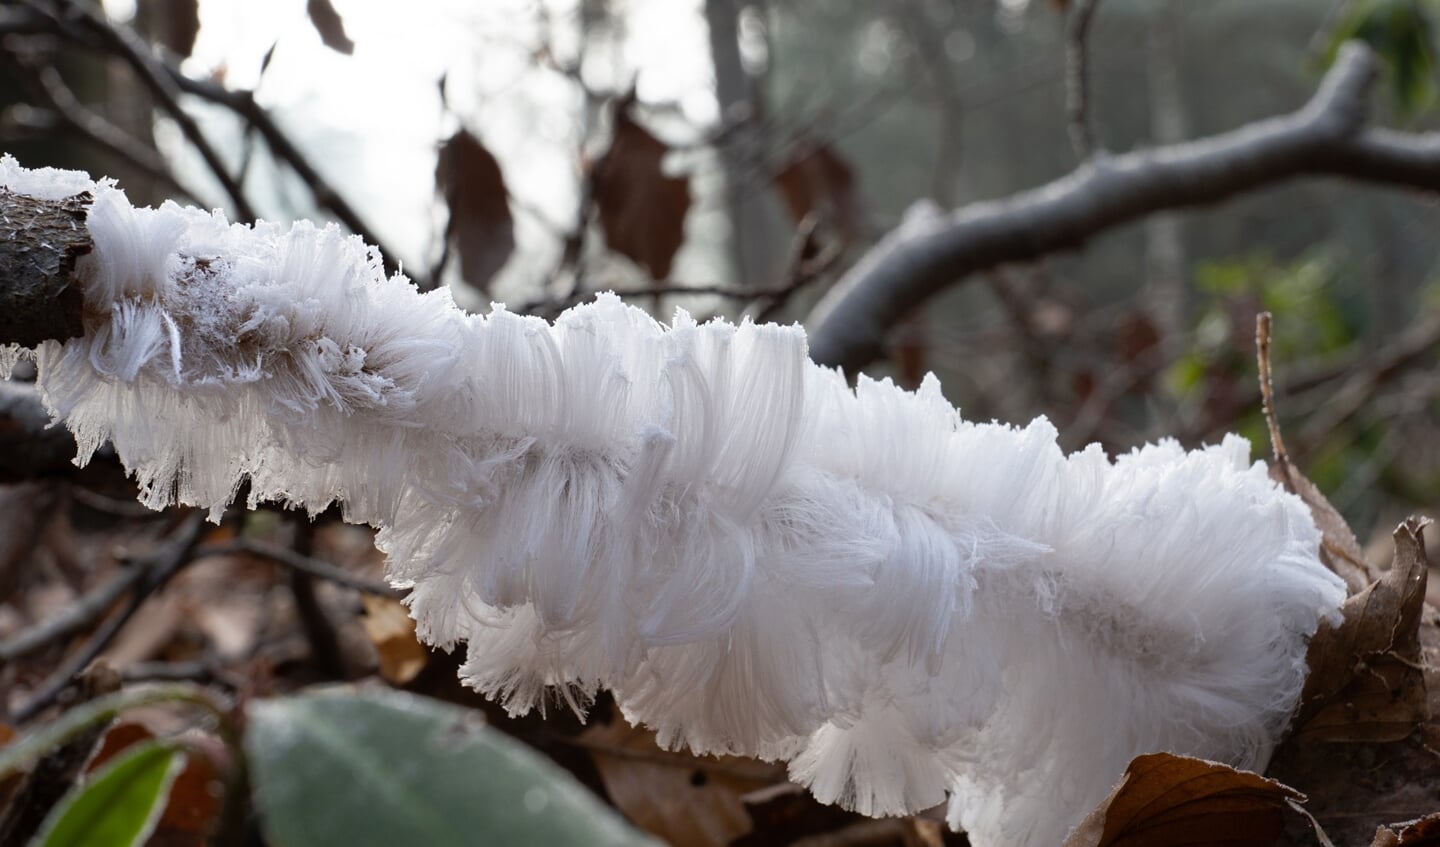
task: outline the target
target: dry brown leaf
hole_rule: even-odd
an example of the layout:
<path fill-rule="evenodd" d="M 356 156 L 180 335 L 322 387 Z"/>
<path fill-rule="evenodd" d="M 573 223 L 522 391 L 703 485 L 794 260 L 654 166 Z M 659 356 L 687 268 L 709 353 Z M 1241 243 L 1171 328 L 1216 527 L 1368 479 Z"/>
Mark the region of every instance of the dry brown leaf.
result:
<path fill-rule="evenodd" d="M 445 234 L 445 248 L 441 262 L 441 271 L 453 250 L 458 251 L 462 278 L 465 282 L 483 292 L 488 290 L 489 283 L 509 258 L 515 247 L 514 230 L 507 191 L 498 161 L 473 134 L 462 128 L 447 140 L 440 149 L 435 173 L 437 190 L 445 199 L 449 213 Z"/>
<path fill-rule="evenodd" d="M 742 759 L 692 756 L 688 754 L 661 750 L 655 743 L 653 732 L 630 726 L 616 710 L 608 724 L 596 724 L 579 735 L 576 741 L 590 751 L 612 803 L 635 825 L 670 844 L 721 847 L 751 830 L 751 820 L 741 796 L 774 782 L 781 770 Z"/>
<path fill-rule="evenodd" d="M 853 169 L 829 143 L 802 141 L 774 178 L 774 183 L 791 217 L 797 223 L 814 213 L 833 225 L 843 241 L 848 244 L 858 240 L 864 232 L 864 217 L 858 195 Z"/>
<path fill-rule="evenodd" d="M 361 621 L 379 656 L 379 671 L 382 678 L 393 685 L 402 686 L 412 681 L 426 666 L 430 653 L 416 638 L 414 622 L 404 605 L 397 600 L 367 594 L 362 596 L 365 614 Z"/>
<path fill-rule="evenodd" d="M 1440 847 L 1440 812 L 1419 819 L 1385 826 L 1378 828 L 1371 847 Z"/>
<path fill-rule="evenodd" d="M 142 0 L 136 6 L 135 27 L 152 42 L 163 46 L 179 56 L 188 58 L 192 53 L 200 25 L 197 0 Z"/>
<path fill-rule="evenodd" d="M 331 0 L 307 0 L 307 14 L 325 45 L 338 52 L 347 55 L 352 55 L 355 46 L 345 31 L 343 20 L 332 4 Z"/>
<path fill-rule="evenodd" d="M 730 847 L 789 847 L 807 838 L 819 838 L 851 831 L 851 827 L 870 820 L 836 805 L 823 805 L 805 788 L 790 782 L 778 782 L 765 788 L 748 793 L 741 798 L 752 823 L 752 831 L 733 841 Z"/>
<path fill-rule="evenodd" d="M 689 180 L 684 176 L 666 176 L 661 167 L 670 148 L 636 122 L 628 112 L 635 99 L 631 96 L 618 101 L 614 109 L 614 139 L 606 153 L 593 163 L 591 170 L 592 194 L 605 240 L 610 249 L 627 257 L 646 270 L 653 280 L 664 280 L 669 277 L 674 257 L 684 240 L 684 222 L 690 203 Z"/>
<path fill-rule="evenodd" d="M 1428 566 L 1422 535 L 1426 520 L 1410 517 L 1394 532 L 1395 556 L 1391 567 L 1381 578 L 1345 602 L 1339 626 L 1323 624 L 1312 640 L 1307 655 L 1309 671 L 1295 724 L 1297 741 L 1391 741 L 1407 737 L 1429 716 L 1419 638 L 1419 624 L 1425 598 Z"/>
<path fill-rule="evenodd" d="M 1304 796 L 1284 784 L 1218 763 L 1164 753 L 1137 756 L 1111 794 L 1085 818 L 1065 842 L 1065 847 L 1156 847 L 1222 843 L 1239 847 L 1268 847 L 1276 842 L 1283 829 L 1283 811 L 1291 800 L 1304 801 Z"/>

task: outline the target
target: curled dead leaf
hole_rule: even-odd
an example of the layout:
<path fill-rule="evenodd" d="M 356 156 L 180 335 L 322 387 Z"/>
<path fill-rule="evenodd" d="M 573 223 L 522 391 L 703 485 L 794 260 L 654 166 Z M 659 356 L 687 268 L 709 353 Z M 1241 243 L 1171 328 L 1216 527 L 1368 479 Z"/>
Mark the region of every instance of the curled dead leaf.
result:
<path fill-rule="evenodd" d="M 1302 741 L 1392 741 L 1408 737 L 1429 715 L 1419 633 L 1429 567 L 1421 533 L 1428 520 L 1411 517 L 1394 531 L 1395 557 L 1389 570 L 1342 606 L 1342 620 L 1338 627 L 1323 623 L 1310 643 L 1307 655 L 1309 670 L 1295 724 L 1295 739 Z"/>
<path fill-rule="evenodd" d="M 142 0 L 135 6 L 135 27 L 154 43 L 163 46 L 178 56 L 187 58 L 192 54 L 200 26 L 197 0 Z"/>
<path fill-rule="evenodd" d="M 669 277 L 674 257 L 684 240 L 684 221 L 691 201 L 688 177 L 665 175 L 662 164 L 670 148 L 636 122 L 629 112 L 634 96 L 624 98 L 614 106 L 614 137 L 610 149 L 591 166 L 592 195 L 605 241 L 610 249 L 625 256 L 647 271 L 653 280 L 663 280 Z"/>
<path fill-rule="evenodd" d="M 1143 755 L 1133 760 L 1111 794 L 1080 823 L 1065 842 L 1064 847 L 1176 847 L 1186 845 L 1223 843 L 1237 847 L 1268 847 L 1276 842 L 1283 829 L 1283 813 L 1291 801 L 1304 801 L 1304 796 L 1290 787 L 1248 771 L 1240 771 L 1223 764 L 1165 753 Z"/>
<path fill-rule="evenodd" d="M 862 236 L 865 226 L 853 169 L 829 143 L 803 140 L 795 148 L 775 177 L 774 183 L 788 212 L 797 224 L 812 214 L 831 225 L 846 244 L 852 243 Z"/>
<path fill-rule="evenodd" d="M 742 759 L 701 756 L 659 749 L 651 731 L 629 725 L 616 709 L 608 723 L 590 726 L 575 740 L 590 752 L 611 801 L 633 824 L 668 843 L 712 847 L 723 847 L 751 830 L 752 822 L 741 796 L 783 778 L 783 770 Z"/>
<path fill-rule="evenodd" d="M 392 685 L 401 686 L 408 684 L 426 667 L 430 653 L 416 638 L 414 621 L 403 604 L 394 599 L 365 594 L 361 597 L 365 612 L 361 622 L 379 657 L 380 676 Z"/>
<path fill-rule="evenodd" d="M 1440 847 L 1440 812 L 1415 820 L 1378 827 L 1372 847 Z"/>
<path fill-rule="evenodd" d="M 447 140 L 440 149 L 435 173 L 437 190 L 445 199 L 449 214 L 445 235 L 445 245 L 440 262 L 433 275 L 438 278 L 454 249 L 458 252 L 462 279 L 484 293 L 495 274 L 505 265 L 515 246 L 513 221 L 510 210 L 508 194 L 499 163 L 477 137 L 462 128 Z"/>
<path fill-rule="evenodd" d="M 345 55 L 352 55 L 355 45 L 346 33 L 343 20 L 332 4 L 331 0 L 307 0 L 307 13 L 312 23 L 326 46 Z"/>

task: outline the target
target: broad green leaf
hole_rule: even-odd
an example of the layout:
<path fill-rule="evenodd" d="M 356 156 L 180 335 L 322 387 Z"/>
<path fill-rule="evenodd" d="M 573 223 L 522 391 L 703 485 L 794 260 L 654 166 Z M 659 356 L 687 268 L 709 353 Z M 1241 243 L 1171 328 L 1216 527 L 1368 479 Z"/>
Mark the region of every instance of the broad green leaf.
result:
<path fill-rule="evenodd" d="M 38 847 L 84 847 L 91 845 L 125 847 L 145 843 L 164 809 L 169 787 L 184 765 L 185 756 L 172 745 L 156 740 L 133 745 L 94 773 L 87 781 L 71 791 L 52 811 L 32 844 Z"/>
<path fill-rule="evenodd" d="M 655 843 L 635 831 L 558 766 L 485 725 L 475 712 L 394 691 L 335 690 L 257 702 L 250 706 L 245 745 L 264 829 L 274 847 L 306 847 L 318 844 L 373 845 L 422 844 L 432 847 L 493 844 L 598 845 L 635 845 Z"/>

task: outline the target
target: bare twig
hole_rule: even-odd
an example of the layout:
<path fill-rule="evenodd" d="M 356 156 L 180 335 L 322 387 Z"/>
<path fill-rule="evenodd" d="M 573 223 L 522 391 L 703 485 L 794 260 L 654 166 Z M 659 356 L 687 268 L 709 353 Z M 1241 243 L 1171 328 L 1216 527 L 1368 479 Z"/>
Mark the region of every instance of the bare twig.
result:
<path fill-rule="evenodd" d="M 246 554 L 266 559 L 292 570 L 376 596 L 399 598 L 404 594 L 382 582 L 353 574 L 324 561 L 307 556 L 287 548 L 246 539 L 238 539 L 200 547 L 195 553 L 196 559 L 225 555 Z"/>
<path fill-rule="evenodd" d="M 1262 312 L 1256 316 L 1256 341 L 1258 376 L 1263 412 L 1269 432 L 1275 462 L 1282 468 L 1288 485 L 1291 463 L 1282 437 L 1275 406 L 1270 354 L 1271 344 L 1272 315 L 1268 312 Z"/>
<path fill-rule="evenodd" d="M 1363 45 L 1349 44 L 1341 52 L 1310 103 L 1295 113 L 1254 123 L 1220 136 L 1090 161 L 1071 174 L 1045 186 L 1001 200 L 978 203 L 918 225 L 905 225 L 886 236 L 846 274 L 810 314 L 810 351 L 816 362 L 856 371 L 883 353 L 888 331 L 921 303 L 975 272 L 1008 262 L 1021 262 L 1079 246 L 1091 236 L 1158 211 L 1213 203 L 1298 176 L 1337 176 L 1428 191 L 1440 191 L 1440 133 L 1410 135 L 1366 127 L 1369 94 L 1377 72 L 1374 56 Z"/>
<path fill-rule="evenodd" d="M 1323 388 L 1327 389 L 1326 406 L 1331 398 L 1346 395 L 1345 389 L 1331 390 L 1332 384 L 1340 380 L 1354 381 L 1368 380 L 1377 385 L 1417 366 L 1434 360 L 1436 344 L 1440 344 L 1440 312 L 1430 312 L 1420 317 L 1392 343 L 1372 353 L 1361 355 L 1349 355 L 1314 367 L 1281 382 L 1279 394 L 1294 397 Z M 1236 415 L 1208 419 L 1187 428 L 1187 432 L 1180 436 L 1183 441 L 1201 441 L 1217 437 L 1232 426 Z M 1247 396 L 1242 396 L 1232 404 L 1237 413 L 1243 413 L 1263 402 L 1258 386 Z"/>
<path fill-rule="evenodd" d="M 1066 54 L 1066 110 L 1068 130 L 1073 148 L 1081 163 L 1091 158 L 1095 151 L 1094 133 L 1089 112 L 1088 37 L 1091 22 L 1100 0 L 1075 0 L 1066 22 L 1065 44 Z"/>
<path fill-rule="evenodd" d="M 100 654 L 147 599 L 192 560 L 192 552 L 202 536 L 205 524 L 203 513 L 197 512 L 190 515 L 182 526 L 162 549 L 151 555 L 137 568 L 143 574 L 133 587 L 129 600 L 121 610 L 107 619 L 82 647 L 64 661 L 46 680 L 31 700 L 16 709 L 13 717 L 16 724 L 28 721 L 54 702 L 70 684 L 73 679 Z"/>
<path fill-rule="evenodd" d="M 175 122 L 181 132 L 201 156 L 230 199 L 237 217 L 246 221 L 255 219 L 255 212 L 244 192 L 208 138 L 178 100 L 179 90 L 164 65 L 142 39 L 127 27 L 107 21 L 101 12 L 80 3 L 62 2 L 55 8 L 39 0 L 23 0 L 26 6 L 49 19 L 61 34 L 77 36 L 76 28 L 96 39 L 113 54 L 125 61 L 159 105 Z"/>
<path fill-rule="evenodd" d="M 177 68 L 167 65 L 166 70 L 181 90 L 227 108 L 251 125 L 259 134 L 275 157 L 289 166 L 309 188 L 318 207 L 333 214 L 338 221 L 368 244 L 374 245 L 382 255 L 387 273 L 399 273 L 399 254 L 387 245 L 330 182 L 325 179 L 268 112 L 255 101 L 253 92 L 227 89 L 211 81 L 194 79 L 184 74 Z M 439 283 L 435 280 L 414 278 L 416 285 L 424 291 Z"/>
<path fill-rule="evenodd" d="M 22 630 L 14 636 L 0 643 L 0 662 L 7 662 L 29 653 L 86 627 L 111 607 L 116 600 L 140 581 L 145 574 L 144 566 L 138 561 L 125 567 L 119 575 L 88 593 L 38 625 Z"/>
<path fill-rule="evenodd" d="M 795 294 L 812 283 L 823 278 L 838 262 L 845 252 L 846 245 L 842 239 L 835 239 L 823 248 L 816 250 L 816 232 L 820 218 L 813 212 L 800 221 L 792 241 L 782 282 L 769 290 L 751 290 L 753 301 L 746 311 L 757 322 L 771 321 Z"/>
<path fill-rule="evenodd" d="M 38 59 L 22 44 L 14 44 L 9 36 L 3 45 L 6 53 L 25 75 L 33 93 L 69 126 L 87 140 L 111 153 L 131 167 L 162 185 L 178 200 L 194 203 L 198 202 L 197 195 L 179 182 L 157 151 L 141 142 L 82 103 L 69 88 L 55 67 Z"/>
<path fill-rule="evenodd" d="M 196 141 L 187 125 L 206 146 L 196 145 L 203 155 L 208 146 L 187 113 L 181 111 L 173 95 L 179 91 L 227 108 L 260 135 L 275 158 L 289 166 L 309 188 L 317 207 L 334 215 L 341 224 L 380 251 L 388 274 L 400 272 L 399 253 L 388 246 L 317 169 L 268 112 L 256 102 L 252 91 L 228 89 L 216 82 L 191 78 L 170 62 L 154 54 L 133 31 L 90 10 L 75 10 L 76 3 L 64 2 L 64 9 L 78 15 L 79 24 L 58 12 L 50 12 L 37 0 L 25 0 L 28 14 L 16 9 L 0 15 L 0 33 L 55 34 L 88 48 L 102 50 L 122 58 L 135 69 L 148 88 L 158 87 L 169 93 L 169 99 L 157 94 L 163 108 L 170 112 L 192 143 Z M 205 156 L 212 170 L 220 163 L 216 176 L 230 194 L 241 187 L 216 156 Z M 248 204 L 236 201 L 235 215 L 246 220 L 255 217 Z M 414 277 L 415 284 L 423 290 L 433 287 L 435 281 Z"/>
<path fill-rule="evenodd" d="M 313 661 L 323 674 L 332 679 L 344 679 L 350 676 L 336 627 L 318 596 L 312 576 L 307 571 L 293 569 L 289 570 L 291 592 L 295 601 L 297 614 L 308 643 Z M 313 526 L 305 515 L 301 514 L 295 522 L 294 550 L 296 554 L 308 558 L 313 549 Z"/>

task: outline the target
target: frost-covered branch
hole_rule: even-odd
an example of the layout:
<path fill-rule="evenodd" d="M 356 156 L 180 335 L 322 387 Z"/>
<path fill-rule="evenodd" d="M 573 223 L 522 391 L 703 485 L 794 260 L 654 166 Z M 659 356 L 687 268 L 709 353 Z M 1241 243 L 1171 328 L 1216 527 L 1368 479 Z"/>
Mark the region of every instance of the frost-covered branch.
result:
<path fill-rule="evenodd" d="M 1007 263 L 1026 261 L 1077 247 L 1093 236 L 1158 211 L 1209 204 L 1301 176 L 1340 176 L 1366 182 L 1440 192 L 1440 133 L 1406 134 L 1366 126 L 1368 97 L 1376 75 L 1375 59 L 1363 45 L 1349 44 L 1341 52 L 1310 103 L 1298 111 L 1203 140 L 1089 160 L 1072 173 L 1045 186 L 1004 199 L 973 204 L 893 230 L 863 257 L 816 307 L 809 318 L 811 356 L 821 364 L 857 371 L 883 353 L 887 333 L 918 305 L 975 272 Z"/>
<path fill-rule="evenodd" d="M 1138 753 L 1168 750 L 1260 768 L 1287 723 L 1304 681 L 1306 640 L 1343 600 L 1343 585 L 1318 562 L 1319 534 L 1303 502 L 1275 487 L 1239 437 L 1189 454 L 1170 441 L 1111 460 L 1097 447 L 1066 456 L 1044 418 L 1022 428 L 964 422 L 930 377 L 916 393 L 813 365 L 799 327 L 693 321 L 681 313 L 667 326 L 607 294 L 550 322 L 505 311 L 466 315 L 444 290 L 421 293 L 401 277 L 386 277 L 376 252 L 333 228 L 230 225 L 222 216 L 176 206 L 136 210 L 116 188 L 73 173 L 27 170 L 0 159 L 0 187 L 49 200 L 88 190 L 91 253 L 76 266 L 84 297 L 83 335 L 33 349 L 44 403 L 75 435 L 82 463 L 106 441 L 137 478 L 147 505 L 193 504 L 219 514 L 247 481 L 251 497 L 322 510 L 337 502 L 349 520 L 376 525 L 392 585 L 405 588 L 420 637 L 447 650 L 466 643 L 462 680 L 520 712 L 561 702 L 581 712 L 597 690 L 610 689 L 629 720 L 654 727 L 662 744 L 781 760 L 819 797 L 875 816 L 911 812 L 944 801 L 975 844 L 1055 845 Z"/>

